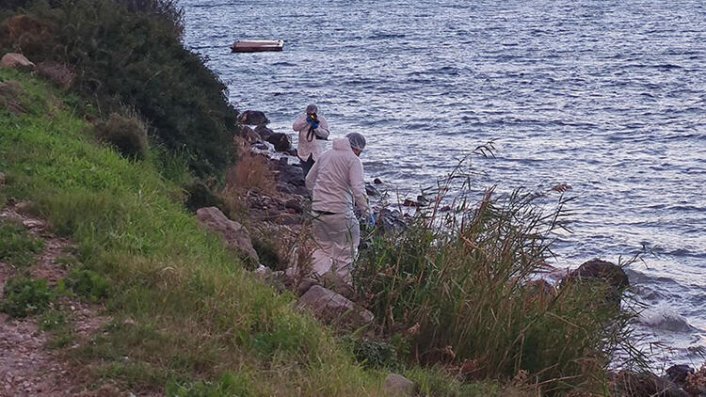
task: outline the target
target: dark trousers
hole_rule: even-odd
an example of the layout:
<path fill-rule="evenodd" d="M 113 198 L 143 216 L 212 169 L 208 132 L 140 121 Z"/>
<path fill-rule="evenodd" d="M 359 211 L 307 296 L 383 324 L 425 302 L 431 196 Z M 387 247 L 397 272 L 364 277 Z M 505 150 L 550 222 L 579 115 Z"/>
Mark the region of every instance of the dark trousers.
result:
<path fill-rule="evenodd" d="M 304 179 L 307 175 L 313 166 L 314 165 L 314 161 L 312 155 L 310 155 L 306 161 L 304 161 L 300 159 L 300 163 L 303 171 Z"/>

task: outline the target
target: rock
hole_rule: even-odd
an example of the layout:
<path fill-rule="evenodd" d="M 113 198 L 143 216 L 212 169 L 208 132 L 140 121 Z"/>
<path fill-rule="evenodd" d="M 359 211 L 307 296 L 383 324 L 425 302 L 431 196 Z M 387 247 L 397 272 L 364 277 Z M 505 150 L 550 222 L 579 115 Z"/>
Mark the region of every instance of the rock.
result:
<path fill-rule="evenodd" d="M 261 136 L 255 131 L 251 128 L 249 126 L 243 125 L 241 127 L 238 135 L 245 139 L 249 144 L 253 144 L 261 140 Z"/>
<path fill-rule="evenodd" d="M 365 188 L 367 195 L 372 197 L 376 197 L 380 196 L 380 192 L 379 191 L 376 187 L 369 183 L 365 183 Z"/>
<path fill-rule="evenodd" d="M 237 251 L 238 253 L 246 255 L 255 265 L 259 264 L 259 260 L 258 255 L 253 246 L 249 232 L 240 224 L 227 218 L 217 207 L 207 207 L 198 209 L 196 213 L 200 223 L 209 229 L 221 235 L 224 239 L 228 247 Z"/>
<path fill-rule="evenodd" d="M 388 375 L 385 380 L 384 388 L 386 395 L 404 397 L 411 396 L 415 396 L 417 393 L 417 385 L 412 381 L 398 374 L 393 374 Z"/>
<path fill-rule="evenodd" d="M 292 144 L 288 135 L 283 133 L 273 133 L 266 141 L 272 144 L 277 152 L 286 152 L 292 148 Z"/>
<path fill-rule="evenodd" d="M 369 311 L 356 305 L 351 301 L 343 296 L 318 285 L 313 285 L 309 290 L 300 297 L 296 306 L 302 310 L 307 310 L 324 323 L 337 325 L 345 328 L 356 329 L 371 324 L 374 319 L 374 315 Z"/>
<path fill-rule="evenodd" d="M 383 183 L 381 179 L 377 178 L 376 177 L 373 181 L 374 184 L 381 184 Z"/>
<path fill-rule="evenodd" d="M 49 80 L 61 88 L 66 89 L 70 88 L 73 84 L 76 75 L 74 71 L 70 69 L 70 67 L 66 65 L 51 61 L 46 61 L 36 64 L 36 70 L 37 74 Z"/>
<path fill-rule="evenodd" d="M 260 111 L 247 110 L 242 112 L 239 118 L 240 123 L 246 125 L 265 125 L 269 123 L 269 119 L 265 116 L 264 112 Z"/>
<path fill-rule="evenodd" d="M 0 60 L 0 67 L 5 68 L 9 68 L 27 70 L 31 70 L 35 68 L 35 64 L 28 60 L 24 55 L 16 53 L 6 53 Z"/>
<path fill-rule="evenodd" d="M 576 282 L 580 283 L 587 282 L 606 282 L 611 288 L 606 293 L 605 302 L 612 304 L 619 305 L 624 291 L 629 285 L 628 276 L 622 268 L 612 263 L 598 259 L 593 259 L 582 264 L 575 270 L 571 272 L 562 280 L 561 284 L 565 285 L 570 282 Z"/>
<path fill-rule="evenodd" d="M 650 396 L 671 397 L 689 397 L 689 394 L 669 380 L 661 378 L 654 374 L 649 372 L 638 373 L 627 371 L 621 371 L 615 377 L 614 382 L 616 395 L 628 397 L 646 397 Z"/>
<path fill-rule="evenodd" d="M 673 382 L 679 385 L 685 385 L 687 377 L 691 374 L 694 374 L 695 370 L 691 366 L 684 364 L 674 365 L 668 368 L 666 371 L 668 378 Z"/>
<path fill-rule="evenodd" d="M 255 129 L 254 131 L 261 137 L 261 139 L 266 141 L 273 133 L 274 135 L 274 131 L 268 128 L 264 125 L 258 125 Z"/>

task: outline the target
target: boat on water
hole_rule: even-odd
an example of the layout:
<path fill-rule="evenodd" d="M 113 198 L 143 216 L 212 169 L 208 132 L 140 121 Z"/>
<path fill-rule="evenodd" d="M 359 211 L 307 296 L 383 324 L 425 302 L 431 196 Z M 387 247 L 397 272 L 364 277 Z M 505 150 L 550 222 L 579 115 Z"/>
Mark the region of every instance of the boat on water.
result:
<path fill-rule="evenodd" d="M 231 46 L 232 52 L 256 52 L 279 51 L 283 51 L 284 41 L 282 40 L 238 40 Z"/>

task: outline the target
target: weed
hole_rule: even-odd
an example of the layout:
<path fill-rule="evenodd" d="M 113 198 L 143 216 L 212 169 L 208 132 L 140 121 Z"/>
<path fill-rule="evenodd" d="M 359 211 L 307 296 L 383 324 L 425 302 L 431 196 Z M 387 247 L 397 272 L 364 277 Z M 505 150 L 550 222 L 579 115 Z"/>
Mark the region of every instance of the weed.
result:
<path fill-rule="evenodd" d="M 0 260 L 17 267 L 26 267 L 32 264 L 36 254 L 42 251 L 44 245 L 43 241 L 32 237 L 23 226 L 11 221 L 0 220 Z"/>
<path fill-rule="evenodd" d="M 254 395 L 251 391 L 250 381 L 246 377 L 241 374 L 226 373 L 214 382 L 208 382 L 204 381 L 189 383 L 172 381 L 167 384 L 166 391 L 166 395 L 170 397 L 212 397 L 229 396 L 248 397 Z"/>
<path fill-rule="evenodd" d="M 3 299 L 0 303 L 0 310 L 15 318 L 22 318 L 27 316 L 41 313 L 48 308 L 55 296 L 49 288 L 46 280 L 35 280 L 23 277 L 16 277 L 9 280 L 5 286 Z"/>
<path fill-rule="evenodd" d="M 112 112 L 107 120 L 97 123 L 95 128 L 97 137 L 101 140 L 113 146 L 125 157 L 131 159 L 141 160 L 145 158 L 148 152 L 147 129 L 146 125 L 134 114 L 130 114 L 124 115 Z"/>
<path fill-rule="evenodd" d="M 97 302 L 108 297 L 110 286 L 105 277 L 91 270 L 85 269 L 75 269 L 70 272 L 65 281 L 67 287 L 78 295 L 92 302 Z"/>

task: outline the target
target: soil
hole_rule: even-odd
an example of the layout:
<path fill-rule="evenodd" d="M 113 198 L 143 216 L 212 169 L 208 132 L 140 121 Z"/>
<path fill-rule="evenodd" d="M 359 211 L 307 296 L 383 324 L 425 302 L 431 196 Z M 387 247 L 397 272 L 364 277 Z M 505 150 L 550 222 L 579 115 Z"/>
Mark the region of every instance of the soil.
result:
<path fill-rule="evenodd" d="M 82 371 L 78 368 L 73 367 L 62 350 L 52 349 L 49 345 L 53 335 L 40 329 L 37 316 L 20 319 L 13 319 L 4 313 L 0 313 L 0 397 L 41 396 L 108 396 L 131 395 L 121 392 L 108 384 L 103 386 L 89 385 L 79 375 Z M 0 222 L 14 221 L 25 226 L 31 235 L 44 241 L 44 251 L 37 256 L 37 262 L 28 270 L 33 278 L 46 279 L 50 285 L 54 285 L 66 276 L 68 269 L 58 261 L 59 257 L 70 255 L 71 241 L 49 234 L 46 222 L 25 213 L 26 204 L 18 203 L 7 206 L 0 211 Z M 109 319 L 99 314 L 101 310 L 100 305 L 88 305 L 73 299 L 62 298 L 56 305 L 66 308 L 74 328 L 74 343 L 69 349 L 78 347 L 82 342 L 90 339 Z M 18 273 L 18 269 L 0 260 L 0 295 L 7 280 Z"/>

